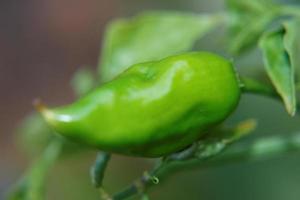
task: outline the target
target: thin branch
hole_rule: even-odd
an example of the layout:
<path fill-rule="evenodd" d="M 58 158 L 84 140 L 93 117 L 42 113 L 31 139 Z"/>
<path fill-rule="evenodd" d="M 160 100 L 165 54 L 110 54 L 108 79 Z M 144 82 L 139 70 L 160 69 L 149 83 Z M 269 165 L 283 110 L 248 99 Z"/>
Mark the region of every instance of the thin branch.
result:
<path fill-rule="evenodd" d="M 104 177 L 104 173 L 106 169 L 108 163 L 110 159 L 111 155 L 110 153 L 102 152 L 98 152 L 95 162 L 91 169 L 91 177 L 93 185 L 97 188 L 101 187 L 102 186 L 102 182 Z"/>
<path fill-rule="evenodd" d="M 32 166 L 26 173 L 24 177 L 19 181 L 10 194 L 8 199 L 12 200 L 19 199 L 26 199 L 37 200 L 44 199 L 45 180 L 47 176 L 49 171 L 55 162 L 59 157 L 62 150 L 63 145 L 64 141 L 59 138 L 54 138 L 45 149 L 42 155 Z"/>
<path fill-rule="evenodd" d="M 121 200 L 126 199 L 137 194 L 143 194 L 150 185 L 156 185 L 159 183 L 159 179 L 155 176 L 152 174 L 156 174 L 157 170 L 159 170 L 161 166 L 160 164 L 159 167 L 152 169 L 152 171 L 150 172 L 146 172 L 137 180 L 130 185 L 125 188 L 121 191 L 113 195 L 113 200 Z"/>
<path fill-rule="evenodd" d="M 112 198 L 110 196 L 105 190 L 102 185 L 103 180 L 105 171 L 107 167 L 107 165 L 111 157 L 111 154 L 106 152 L 101 151 L 97 153 L 96 159 L 94 165 L 92 166 L 90 171 L 92 183 L 94 186 L 94 187 L 99 189 L 101 198 L 103 200 L 112 200 Z"/>
<path fill-rule="evenodd" d="M 246 77 L 241 77 L 241 88 L 244 93 L 251 93 L 256 94 L 273 98 L 280 98 L 280 97 L 272 86 L 270 86 L 257 80 Z"/>
<path fill-rule="evenodd" d="M 246 77 L 241 77 L 242 87 L 242 91 L 245 93 L 250 93 L 268 97 L 278 100 L 281 100 L 281 98 L 274 88 L 273 87 L 266 84 L 257 80 Z M 300 104 L 298 101 L 296 105 L 297 109 L 300 109 Z M 296 88 L 299 88 L 299 85 L 296 85 Z M 296 114 L 298 113 L 298 115 L 300 114 L 298 111 Z"/>

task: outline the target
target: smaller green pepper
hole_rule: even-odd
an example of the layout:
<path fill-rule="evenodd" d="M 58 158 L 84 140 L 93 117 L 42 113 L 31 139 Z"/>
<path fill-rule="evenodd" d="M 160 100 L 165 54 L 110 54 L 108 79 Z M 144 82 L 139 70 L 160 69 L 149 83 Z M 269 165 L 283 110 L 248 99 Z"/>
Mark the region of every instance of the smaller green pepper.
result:
<path fill-rule="evenodd" d="M 38 107 L 47 122 L 60 134 L 70 139 L 105 151 L 135 156 L 152 157 L 159 157 L 182 149 L 197 140 L 211 128 L 222 122 L 236 107 L 239 101 L 240 95 L 239 81 L 231 62 L 215 54 L 204 52 L 194 52 L 168 57 L 159 61 L 142 63 L 134 65 L 113 80 L 97 88 L 71 105 L 53 109 L 49 109 L 40 104 Z"/>

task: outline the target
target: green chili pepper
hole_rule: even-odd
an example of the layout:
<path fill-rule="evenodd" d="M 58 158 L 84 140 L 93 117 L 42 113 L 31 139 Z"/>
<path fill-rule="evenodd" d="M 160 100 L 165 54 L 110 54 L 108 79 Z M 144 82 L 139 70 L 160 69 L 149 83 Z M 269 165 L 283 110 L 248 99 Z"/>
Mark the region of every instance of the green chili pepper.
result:
<path fill-rule="evenodd" d="M 219 56 L 205 52 L 194 52 L 169 57 L 159 61 L 142 63 L 134 65 L 113 80 L 97 88 L 76 102 L 64 107 L 49 109 L 39 103 L 38 108 L 48 123 L 60 134 L 70 139 L 105 151 L 135 156 L 152 157 L 157 157 L 181 150 L 196 140 L 211 128 L 219 124 L 234 110 L 238 103 L 240 95 L 239 82 L 231 62 Z"/>

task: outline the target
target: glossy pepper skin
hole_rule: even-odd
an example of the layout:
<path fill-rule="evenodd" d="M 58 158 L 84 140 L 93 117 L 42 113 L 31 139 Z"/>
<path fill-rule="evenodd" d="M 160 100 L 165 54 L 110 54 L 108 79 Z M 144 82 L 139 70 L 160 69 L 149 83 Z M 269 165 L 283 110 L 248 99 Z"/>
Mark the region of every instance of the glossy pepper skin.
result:
<path fill-rule="evenodd" d="M 51 109 L 40 107 L 40 111 L 48 123 L 60 134 L 69 139 L 110 152 L 143 157 L 158 157 L 181 150 L 196 140 L 211 128 L 223 121 L 237 106 L 240 96 L 240 89 L 238 80 L 232 64 L 227 60 L 215 54 L 204 52 L 194 52 L 168 57 L 160 61 L 143 63 L 134 65 L 113 80 L 102 85 L 74 103 L 67 106 Z"/>

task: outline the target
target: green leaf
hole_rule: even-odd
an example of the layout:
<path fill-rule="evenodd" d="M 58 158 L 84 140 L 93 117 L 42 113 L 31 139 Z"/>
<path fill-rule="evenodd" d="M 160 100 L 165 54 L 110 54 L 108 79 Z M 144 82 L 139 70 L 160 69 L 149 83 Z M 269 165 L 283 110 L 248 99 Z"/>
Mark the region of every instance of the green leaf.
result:
<path fill-rule="evenodd" d="M 282 16 L 289 17 L 298 17 L 299 19 L 300 15 L 300 8 L 299 4 L 281 4 L 279 8 L 280 9 L 280 13 Z"/>
<path fill-rule="evenodd" d="M 256 45 L 257 42 L 260 36 L 264 31 L 267 26 L 271 23 L 276 16 L 278 6 L 269 0 L 242 0 L 244 1 L 236 0 L 227 0 L 227 5 L 229 12 L 229 36 L 230 38 L 229 49 L 232 53 L 237 54 L 242 53 Z"/>
<path fill-rule="evenodd" d="M 96 85 L 96 81 L 93 75 L 92 71 L 89 70 L 85 68 L 80 68 L 74 75 L 71 81 L 71 84 L 74 91 L 77 96 L 81 96 L 85 94 L 90 90 Z"/>
<path fill-rule="evenodd" d="M 264 65 L 268 75 L 270 78 L 278 93 L 281 97 L 289 114 L 293 116 L 296 111 L 296 97 L 294 77 L 294 69 L 291 64 L 290 58 L 285 48 L 284 43 L 284 36 L 285 32 L 282 27 L 279 29 L 274 31 L 268 32 L 260 39 L 259 45 L 262 51 L 263 55 Z"/>
<path fill-rule="evenodd" d="M 105 82 L 110 80 L 125 70 L 130 66 L 137 63 L 160 59 L 170 55 L 183 52 L 191 49 L 195 42 L 197 40 L 217 25 L 220 20 L 220 16 L 191 14 L 176 12 L 148 12 L 129 19 L 120 19 L 113 22 L 108 26 L 104 40 L 104 45 L 102 51 L 101 62 L 99 65 L 101 80 Z"/>
<path fill-rule="evenodd" d="M 47 124 L 40 114 L 34 112 L 26 116 L 26 117 L 18 128 L 17 133 L 18 131 L 17 139 L 18 143 L 25 151 L 29 155 L 33 157 L 39 155 L 42 151 L 49 143 L 55 136 L 53 131 Z"/>
<path fill-rule="evenodd" d="M 241 29 L 232 38 L 230 45 L 230 51 L 235 54 L 238 54 L 244 52 L 249 49 L 256 45 L 257 42 L 260 36 L 264 31 L 266 27 L 273 19 L 273 14 L 267 14 L 263 15 L 254 17 L 253 18 L 249 23 L 245 22 L 245 23 Z"/>
<path fill-rule="evenodd" d="M 299 79 L 300 77 L 300 19 L 294 18 L 293 20 L 283 23 L 284 29 L 285 27 L 284 44 L 285 48 L 290 58 L 291 64 L 297 73 Z"/>

